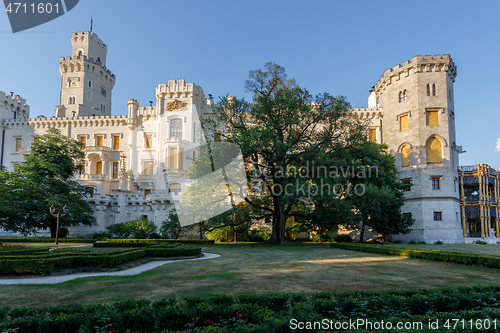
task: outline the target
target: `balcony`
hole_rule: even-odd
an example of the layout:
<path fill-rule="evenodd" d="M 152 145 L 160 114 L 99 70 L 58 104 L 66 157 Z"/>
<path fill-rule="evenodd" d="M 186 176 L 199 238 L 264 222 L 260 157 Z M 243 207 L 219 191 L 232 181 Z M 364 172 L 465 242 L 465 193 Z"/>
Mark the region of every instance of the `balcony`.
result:
<path fill-rule="evenodd" d="M 76 176 L 76 180 L 91 180 L 100 181 L 105 180 L 109 177 L 105 177 L 107 176 L 103 174 L 79 174 Z"/>
<path fill-rule="evenodd" d="M 113 150 L 109 147 L 101 146 L 86 146 L 85 148 L 86 152 L 108 152 L 108 153 L 112 151 Z"/>

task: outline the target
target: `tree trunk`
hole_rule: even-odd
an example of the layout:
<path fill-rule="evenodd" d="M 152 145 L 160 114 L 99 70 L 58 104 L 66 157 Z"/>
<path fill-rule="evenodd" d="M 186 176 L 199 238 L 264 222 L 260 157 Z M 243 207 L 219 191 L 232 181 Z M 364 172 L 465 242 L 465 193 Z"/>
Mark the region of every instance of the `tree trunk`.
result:
<path fill-rule="evenodd" d="M 54 225 L 52 226 L 50 226 L 51 239 L 52 238 L 56 238 L 56 226 Z"/>
<path fill-rule="evenodd" d="M 360 234 L 360 242 L 361 244 L 364 240 L 364 236 L 365 226 L 363 222 L 361 223 Z"/>
<path fill-rule="evenodd" d="M 271 241 L 274 243 L 278 243 L 280 244 L 288 242 L 288 240 L 285 235 L 286 219 L 286 214 L 285 216 L 284 208 L 279 199 L 279 197 L 274 197 L 274 208 L 273 225 Z"/>

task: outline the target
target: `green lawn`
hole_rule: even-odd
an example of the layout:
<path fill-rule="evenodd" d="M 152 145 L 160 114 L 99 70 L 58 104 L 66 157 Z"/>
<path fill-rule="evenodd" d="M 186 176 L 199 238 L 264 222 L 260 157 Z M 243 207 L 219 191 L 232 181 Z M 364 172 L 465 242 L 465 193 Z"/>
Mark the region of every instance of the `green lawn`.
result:
<path fill-rule="evenodd" d="M 472 253 L 484 254 L 499 255 L 500 257 L 500 244 L 444 244 L 440 245 L 432 244 L 422 244 L 392 243 L 384 243 L 384 246 L 396 246 L 408 248 L 427 249 L 446 251 L 450 251 Z"/>
<path fill-rule="evenodd" d="M 173 295 L 179 297 L 200 295 L 284 292 L 315 292 L 326 291 L 437 288 L 448 286 L 490 284 L 500 283 L 500 271 L 495 269 L 473 267 L 383 255 L 330 248 L 328 244 L 258 245 L 228 244 L 202 246 L 205 252 L 221 254 L 220 258 L 203 261 L 191 261 L 168 264 L 136 276 L 126 277 L 107 277 L 79 279 L 56 285 L 38 285 L 0 286 L 0 306 L 48 306 L 54 304 L 89 303 L 107 303 L 121 300 L 142 298 L 157 299 Z"/>

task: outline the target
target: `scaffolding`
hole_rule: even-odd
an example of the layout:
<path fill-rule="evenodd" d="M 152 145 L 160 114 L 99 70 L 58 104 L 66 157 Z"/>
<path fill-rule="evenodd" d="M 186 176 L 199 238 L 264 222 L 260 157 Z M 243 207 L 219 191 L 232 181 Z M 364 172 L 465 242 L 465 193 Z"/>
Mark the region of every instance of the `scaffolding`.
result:
<path fill-rule="evenodd" d="M 478 237 L 485 238 L 490 236 L 492 231 L 496 237 L 500 237 L 500 170 L 494 169 L 485 164 L 480 164 L 469 166 L 462 166 L 458 168 L 460 187 L 460 199 L 462 228 L 464 237 Z"/>

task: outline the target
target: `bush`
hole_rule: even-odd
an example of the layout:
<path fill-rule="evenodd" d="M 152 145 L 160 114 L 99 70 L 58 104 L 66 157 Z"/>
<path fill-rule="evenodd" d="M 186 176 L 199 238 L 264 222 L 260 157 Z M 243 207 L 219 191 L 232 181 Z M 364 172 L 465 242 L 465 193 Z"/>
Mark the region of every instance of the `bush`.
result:
<path fill-rule="evenodd" d="M 106 227 L 107 230 L 110 237 L 121 238 L 128 238 L 133 232 L 131 226 L 125 223 L 116 223 Z"/>
<path fill-rule="evenodd" d="M 271 238 L 272 232 L 268 231 L 269 232 L 261 232 L 254 230 L 252 230 L 250 234 L 248 236 L 248 240 L 251 242 L 263 242 L 267 241 Z"/>
<path fill-rule="evenodd" d="M 130 228 L 131 231 L 134 238 L 139 239 L 148 239 L 157 234 L 157 227 L 154 222 L 144 217 L 142 217 L 125 223 L 126 226 Z"/>
<path fill-rule="evenodd" d="M 94 239 L 96 241 L 102 241 L 107 239 L 111 237 L 111 236 L 108 232 L 102 231 L 98 231 L 100 232 L 94 232 L 92 235 L 92 239 Z"/>
<path fill-rule="evenodd" d="M 323 234 L 317 234 L 313 236 L 312 241 L 315 242 L 319 243 L 322 242 L 329 242 L 331 241 L 331 237 L 327 235 Z"/>
<path fill-rule="evenodd" d="M 487 244 L 487 242 L 479 240 L 474 242 L 476 244 Z"/>
<path fill-rule="evenodd" d="M 466 253 L 425 249 L 419 249 L 398 247 L 386 246 L 379 246 L 364 244 L 331 243 L 332 248 L 333 247 L 349 250 L 361 251 L 403 256 L 421 259 L 436 261 L 448 262 L 473 266 L 481 266 L 493 268 L 500 268 L 500 256 L 481 254 Z"/>
<path fill-rule="evenodd" d="M 212 240 L 218 243 L 223 242 L 234 241 L 234 227 L 230 226 L 219 228 L 218 228 L 211 231 L 206 231 L 206 235 L 209 240 Z"/>
<path fill-rule="evenodd" d="M 435 244 L 438 245 L 443 245 L 443 242 L 441 241 L 436 241 Z"/>
<path fill-rule="evenodd" d="M 67 237 L 69 232 L 68 228 L 64 227 L 61 227 L 60 229 L 59 227 L 58 238 L 65 238 Z"/>
<path fill-rule="evenodd" d="M 419 241 L 418 244 L 426 244 L 426 242 L 424 241 Z"/>
<path fill-rule="evenodd" d="M 338 235 L 333 238 L 333 241 L 339 243 L 351 242 L 354 240 L 348 235 Z"/>

